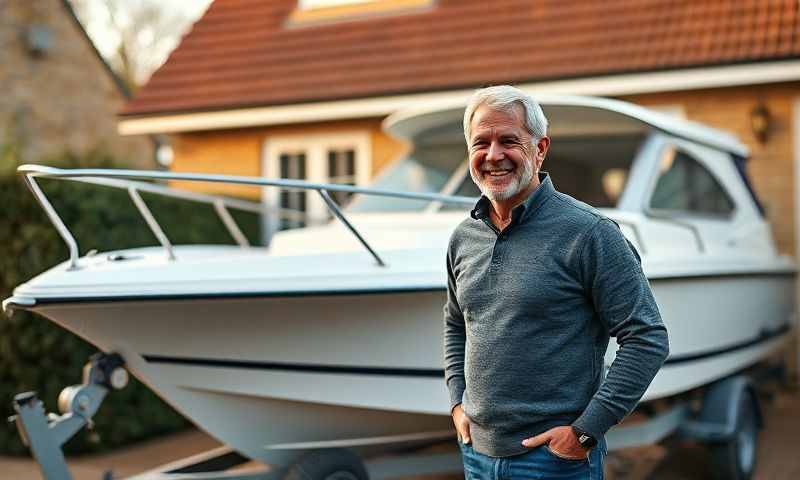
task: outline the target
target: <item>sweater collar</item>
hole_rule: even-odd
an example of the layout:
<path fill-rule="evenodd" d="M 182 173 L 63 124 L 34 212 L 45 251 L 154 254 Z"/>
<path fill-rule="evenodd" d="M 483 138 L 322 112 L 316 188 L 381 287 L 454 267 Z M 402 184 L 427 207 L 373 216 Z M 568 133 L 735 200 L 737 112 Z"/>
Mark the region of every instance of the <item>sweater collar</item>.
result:
<path fill-rule="evenodd" d="M 529 218 L 530 216 L 555 190 L 549 175 L 546 171 L 538 173 L 540 184 L 523 202 L 512 209 L 512 224 L 518 223 Z M 488 220 L 491 209 L 491 201 L 484 195 L 482 195 L 471 212 L 469 213 L 473 219 Z"/>

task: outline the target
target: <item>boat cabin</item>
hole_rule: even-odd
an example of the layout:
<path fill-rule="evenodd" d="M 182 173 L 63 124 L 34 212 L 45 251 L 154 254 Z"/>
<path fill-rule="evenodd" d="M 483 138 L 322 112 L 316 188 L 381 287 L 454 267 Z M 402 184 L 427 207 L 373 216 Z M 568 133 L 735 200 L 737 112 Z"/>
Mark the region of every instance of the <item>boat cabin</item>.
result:
<path fill-rule="evenodd" d="M 759 202 L 749 182 L 745 167 L 748 149 L 731 134 L 624 102 L 599 98 L 557 96 L 538 99 L 550 122 L 551 147 L 542 169 L 550 174 L 557 189 L 604 211 L 621 225 L 641 253 L 682 250 L 704 253 L 741 247 L 775 255 L 774 245 Z M 446 104 L 400 112 L 387 118 L 383 126 L 390 134 L 413 143 L 412 152 L 388 167 L 375 179 L 374 188 L 478 197 L 480 193 L 469 175 L 465 142 L 462 129 L 463 105 Z M 350 213 L 383 212 L 444 212 L 452 209 L 463 211 L 463 206 L 360 195 L 347 207 Z"/>

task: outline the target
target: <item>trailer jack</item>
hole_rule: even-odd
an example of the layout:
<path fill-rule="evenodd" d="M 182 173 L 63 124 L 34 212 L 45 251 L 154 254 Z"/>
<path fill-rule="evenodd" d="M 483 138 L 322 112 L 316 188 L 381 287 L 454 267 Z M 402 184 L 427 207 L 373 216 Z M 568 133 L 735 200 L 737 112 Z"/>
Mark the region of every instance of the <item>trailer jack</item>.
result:
<path fill-rule="evenodd" d="M 58 397 L 58 405 L 61 415 L 46 414 L 43 404 L 34 391 L 16 394 L 13 404 L 16 415 L 10 417 L 10 421 L 15 423 L 24 444 L 29 447 L 42 472 L 44 480 L 72 480 L 61 446 L 84 427 L 93 428 L 92 418 L 99 408 L 109 390 L 124 388 L 128 382 L 128 375 L 121 356 L 115 353 L 107 354 L 99 353 L 92 356 L 83 371 L 83 383 L 64 388 Z"/>

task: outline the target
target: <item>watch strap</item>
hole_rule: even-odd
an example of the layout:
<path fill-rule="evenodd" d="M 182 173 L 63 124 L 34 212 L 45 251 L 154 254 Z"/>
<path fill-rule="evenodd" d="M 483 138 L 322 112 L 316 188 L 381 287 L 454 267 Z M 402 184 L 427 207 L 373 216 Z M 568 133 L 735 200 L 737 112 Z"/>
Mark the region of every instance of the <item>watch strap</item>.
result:
<path fill-rule="evenodd" d="M 584 432 L 575 426 L 571 426 L 576 435 L 581 446 L 588 450 L 592 448 L 597 445 L 597 439 L 592 436 L 586 432 Z"/>

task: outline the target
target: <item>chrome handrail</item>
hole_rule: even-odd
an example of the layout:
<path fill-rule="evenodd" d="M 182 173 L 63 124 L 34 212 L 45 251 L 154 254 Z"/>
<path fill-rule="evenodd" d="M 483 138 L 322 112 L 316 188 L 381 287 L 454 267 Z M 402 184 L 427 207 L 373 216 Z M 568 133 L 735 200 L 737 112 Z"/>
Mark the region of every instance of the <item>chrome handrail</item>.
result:
<path fill-rule="evenodd" d="M 77 268 L 77 260 L 79 253 L 77 242 L 59 216 L 33 177 L 29 175 L 25 175 L 24 179 L 26 184 L 42 207 L 49 218 L 67 245 L 70 256 L 70 262 L 67 270 L 72 270 Z"/>
<path fill-rule="evenodd" d="M 130 186 L 127 190 L 133 202 L 148 225 L 152 232 L 165 249 L 169 260 L 175 260 L 175 256 L 173 250 L 172 245 L 161 227 L 144 201 L 139 194 L 135 186 Z"/>
<path fill-rule="evenodd" d="M 475 198 L 426 193 L 417 193 L 385 190 L 338 184 L 315 183 L 298 180 L 240 176 L 114 169 L 62 169 L 46 166 L 26 164 L 18 167 L 17 172 L 23 176 L 27 184 L 66 243 L 70 252 L 69 269 L 76 269 L 79 252 L 77 242 L 35 181 L 35 177 L 63 179 L 126 189 L 140 213 L 167 252 L 170 260 L 175 259 L 171 244 L 138 192 L 142 191 L 211 204 L 235 241 L 243 248 L 247 248 L 249 243 L 228 211 L 228 207 L 259 213 L 268 211 L 262 204 L 242 200 L 175 189 L 152 183 L 138 182 L 133 180 L 173 180 L 232 184 L 282 188 L 296 190 L 314 190 L 318 192 L 333 215 L 344 224 L 380 265 L 385 267 L 385 263 L 346 217 L 339 206 L 332 200 L 328 192 L 334 191 L 393 197 L 414 200 L 424 200 L 469 206 L 475 203 Z"/>
<path fill-rule="evenodd" d="M 326 190 L 322 189 L 317 191 L 318 192 L 328 207 L 332 212 L 353 234 L 365 248 L 366 248 L 376 261 L 378 265 L 382 267 L 387 265 L 385 263 L 360 234 L 357 230 L 346 218 Z"/>
<path fill-rule="evenodd" d="M 243 248 L 249 248 L 250 245 L 249 241 L 243 233 L 228 210 L 223 200 L 216 198 L 213 203 L 215 210 L 222 221 L 239 246 Z"/>
<path fill-rule="evenodd" d="M 644 211 L 645 216 L 655 219 L 670 223 L 688 230 L 693 234 L 699 253 L 706 253 L 706 247 L 699 229 L 694 224 L 677 218 L 667 213 L 662 213 L 648 207 Z"/>

